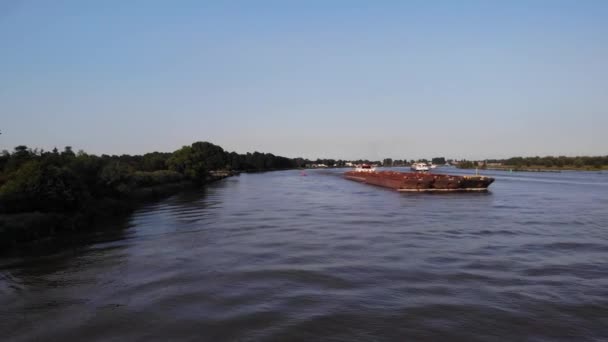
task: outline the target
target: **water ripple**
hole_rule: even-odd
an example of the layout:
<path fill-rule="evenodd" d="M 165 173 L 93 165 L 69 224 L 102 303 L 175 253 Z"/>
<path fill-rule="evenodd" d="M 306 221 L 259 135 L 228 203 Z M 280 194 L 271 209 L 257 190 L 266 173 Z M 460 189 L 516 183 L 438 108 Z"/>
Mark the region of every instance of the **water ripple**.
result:
<path fill-rule="evenodd" d="M 524 174 L 485 171 L 497 178 L 489 194 L 457 194 L 441 195 L 405 194 L 344 180 L 338 170 L 316 170 L 301 178 L 299 171 L 246 174 L 143 206 L 129 218 L 127 228 L 112 233 L 91 235 L 91 241 L 56 254 L 23 256 L 0 262 L 0 332 L 10 340 L 74 340 L 311 341 L 418 341 L 459 340 L 600 341 L 608 339 L 608 224 L 606 176 L 594 173 Z"/>

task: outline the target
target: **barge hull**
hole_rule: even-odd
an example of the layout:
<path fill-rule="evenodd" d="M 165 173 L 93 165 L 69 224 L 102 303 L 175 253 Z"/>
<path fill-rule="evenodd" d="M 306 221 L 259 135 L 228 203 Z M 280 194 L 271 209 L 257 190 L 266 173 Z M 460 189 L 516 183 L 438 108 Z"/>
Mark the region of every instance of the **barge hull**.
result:
<path fill-rule="evenodd" d="M 486 192 L 490 189 L 486 188 L 461 188 L 445 189 L 433 188 L 430 188 L 426 189 L 396 189 L 397 191 L 402 192 Z"/>
<path fill-rule="evenodd" d="M 485 192 L 494 179 L 490 177 L 480 176 L 465 176 L 434 174 L 410 173 L 387 171 L 375 172 L 365 172 L 349 171 L 344 174 L 345 178 L 351 180 L 373 185 L 385 187 L 394 189 L 400 192 Z"/>

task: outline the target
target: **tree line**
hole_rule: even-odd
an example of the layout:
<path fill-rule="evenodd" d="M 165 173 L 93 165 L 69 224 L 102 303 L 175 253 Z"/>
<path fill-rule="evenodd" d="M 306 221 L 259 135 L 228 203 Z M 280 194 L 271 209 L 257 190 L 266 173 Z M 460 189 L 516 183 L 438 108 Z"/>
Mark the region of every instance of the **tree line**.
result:
<path fill-rule="evenodd" d="M 69 145 L 62 151 L 55 149 L 49 151 L 31 149 L 24 145 L 18 146 L 12 152 L 4 151 L 0 156 L 0 213 L 13 213 L 34 211 L 63 213 L 81 211 L 97 199 L 104 198 L 125 198 L 138 189 L 179 182 L 204 183 L 210 179 L 210 172 L 218 170 L 257 171 L 294 168 L 305 165 L 309 161 L 301 158 L 294 159 L 257 152 L 242 154 L 226 151 L 221 147 L 208 142 L 196 142 L 189 146 L 185 146 L 171 153 L 155 152 L 138 155 L 94 155 L 81 151 L 75 153 Z"/>
<path fill-rule="evenodd" d="M 516 168 L 533 167 L 558 168 L 589 169 L 600 169 L 604 167 L 608 167 L 608 156 L 578 156 L 574 157 L 558 156 L 547 156 L 543 157 L 536 156 L 532 157 L 513 157 L 505 159 L 490 159 L 482 161 L 473 161 L 463 160 L 458 163 L 458 167 L 463 168 L 472 168 L 479 167 L 483 168 L 490 167 L 503 166 Z"/>
<path fill-rule="evenodd" d="M 518 167 L 543 166 L 541 167 L 562 167 L 585 168 L 600 168 L 604 166 L 608 166 L 608 156 L 578 156 L 574 157 L 558 156 L 550 156 L 540 157 L 536 156 L 534 157 L 514 157 L 503 160 L 488 160 L 487 163 L 500 163 L 511 166 Z"/>
<path fill-rule="evenodd" d="M 408 166 L 417 162 L 428 163 L 429 163 L 429 160 L 424 158 L 416 160 L 413 159 L 409 161 L 406 159 L 401 160 L 399 159 L 394 160 L 391 158 L 385 158 L 382 163 L 383 166 Z M 438 165 L 443 165 L 447 162 L 445 158 L 443 157 L 433 157 L 430 162 L 433 164 Z"/>

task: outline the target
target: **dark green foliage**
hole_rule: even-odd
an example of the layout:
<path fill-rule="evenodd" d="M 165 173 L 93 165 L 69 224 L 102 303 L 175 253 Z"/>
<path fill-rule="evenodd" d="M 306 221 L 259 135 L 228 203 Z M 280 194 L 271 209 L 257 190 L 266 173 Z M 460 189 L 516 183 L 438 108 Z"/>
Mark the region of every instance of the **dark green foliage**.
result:
<path fill-rule="evenodd" d="M 196 142 L 192 144 L 192 150 L 194 159 L 203 165 L 206 170 L 218 170 L 226 168 L 227 164 L 227 154 L 221 147 L 208 142 Z"/>
<path fill-rule="evenodd" d="M 336 162 L 334 159 L 324 159 L 324 164 L 328 166 L 328 167 L 332 167 L 335 166 Z"/>
<path fill-rule="evenodd" d="M 99 181 L 103 188 L 107 189 L 111 195 L 119 195 L 128 193 L 131 189 L 131 184 L 130 179 L 133 171 L 128 165 L 119 161 L 112 161 L 104 166 L 99 173 Z"/>
<path fill-rule="evenodd" d="M 500 163 L 507 166 L 520 167 L 530 167 L 532 166 L 568 168 L 568 167 L 575 168 L 600 168 L 604 166 L 608 166 L 608 156 L 578 156 L 574 157 L 558 156 L 559 157 L 550 156 L 542 157 L 536 156 L 534 157 L 517 157 L 501 160 L 488 160 L 487 163 Z"/>
<path fill-rule="evenodd" d="M 133 173 L 132 180 L 135 187 L 145 187 L 177 182 L 184 180 L 184 175 L 175 171 L 167 170 L 158 170 L 156 171 L 147 172 L 145 171 L 137 171 Z"/>
<path fill-rule="evenodd" d="M 195 159 L 195 153 L 191 146 L 185 146 L 177 151 L 168 159 L 167 164 L 171 170 L 182 174 L 189 179 L 201 182 L 205 180 L 207 175 L 207 170 L 204 166 L 204 163 L 200 160 Z"/>
<path fill-rule="evenodd" d="M 221 147 L 208 142 L 196 142 L 189 146 L 185 146 L 174 152 L 172 156 L 168 158 L 166 163 L 169 169 L 173 171 L 178 172 L 190 179 L 199 182 L 204 182 L 208 176 L 209 171 L 230 169 L 232 164 L 239 164 L 231 160 L 231 155 L 224 151 Z"/>
<path fill-rule="evenodd" d="M 172 153 L 166 153 L 155 152 L 151 153 L 147 153 L 142 156 L 141 165 L 141 171 L 148 171 L 163 170 L 167 169 L 167 160 L 171 157 Z"/>
<path fill-rule="evenodd" d="M 35 160 L 31 160 L 22 166 L 17 173 L 0 188 L 1 210 L 5 212 L 38 211 L 58 212 L 75 211 L 81 208 L 84 203 L 88 200 L 89 194 L 85 186 L 72 170 L 66 167 L 60 167 Z"/>
<path fill-rule="evenodd" d="M 61 154 L 62 157 L 69 158 L 75 157 L 75 153 L 72 151 L 72 147 L 70 146 L 66 146 L 64 150 Z"/>
<path fill-rule="evenodd" d="M 436 157 L 431 159 L 432 163 L 433 164 L 438 165 L 442 165 L 446 164 L 446 159 L 443 157 Z"/>
<path fill-rule="evenodd" d="M 34 156 L 32 152 L 24 145 L 19 146 L 15 147 L 14 152 L 10 156 L 5 162 L 4 171 L 5 175 L 7 173 L 13 172 L 19 169 L 22 165 L 28 161 Z"/>
<path fill-rule="evenodd" d="M 287 169 L 299 167 L 303 167 L 310 162 L 301 158 L 291 159 L 271 154 L 262 153 L 255 151 L 257 152 L 240 155 L 233 152 L 225 155 L 226 164 L 229 169 L 237 171 L 257 171 L 270 170 Z"/>
<path fill-rule="evenodd" d="M 305 167 L 309 162 L 308 160 L 301 158 L 296 158 L 295 161 L 295 166 L 299 168 Z"/>
<path fill-rule="evenodd" d="M 265 159 L 263 154 L 256 151 L 251 155 L 250 161 L 250 165 L 252 165 L 254 169 L 261 170 L 263 170 L 265 165 Z"/>
<path fill-rule="evenodd" d="M 468 169 L 473 168 L 474 168 L 478 165 L 477 164 L 471 161 L 465 160 L 462 161 L 458 163 L 458 168 Z"/>
<path fill-rule="evenodd" d="M 106 162 L 99 157 L 94 155 L 89 155 L 85 153 L 81 153 L 76 157 L 69 161 L 68 166 L 73 172 L 79 176 L 81 180 L 89 190 L 91 193 L 96 195 L 101 193 L 103 185 L 99 183 L 99 175 Z"/>
<path fill-rule="evenodd" d="M 572 157 L 560 156 L 556 157 L 552 156 L 548 156 L 542 157 L 537 156 L 533 157 L 514 157 L 506 159 L 489 159 L 482 162 L 479 166 L 482 167 L 492 167 L 492 164 L 495 164 L 508 167 L 515 169 L 535 168 L 539 167 L 554 168 L 593 169 L 599 169 L 608 166 L 608 156 L 582 156 Z M 475 163 L 464 160 L 458 163 L 458 167 L 463 168 L 473 168 L 479 165 Z"/>
<path fill-rule="evenodd" d="M 228 156 L 228 160 L 230 167 L 231 170 L 241 170 L 241 156 L 239 155 L 235 152 L 231 152 Z"/>
<path fill-rule="evenodd" d="M 114 199 L 118 200 L 150 194 L 166 193 L 165 189 L 177 188 L 186 180 L 204 183 L 210 178 L 210 171 L 233 170 L 262 170 L 294 168 L 297 164 L 295 160 L 273 155 L 256 152 L 252 154 L 241 155 L 224 151 L 221 147 L 208 142 L 196 142 L 171 153 L 152 152 L 143 155 L 97 156 L 80 151 L 76 154 L 69 145 L 60 153 L 56 148 L 49 152 L 37 149 L 33 150 L 24 145 L 17 146 L 13 153 L 5 152 L 0 155 L 0 213 L 13 213 L 37 211 L 47 213 L 73 213 L 92 210 L 102 202 Z"/>

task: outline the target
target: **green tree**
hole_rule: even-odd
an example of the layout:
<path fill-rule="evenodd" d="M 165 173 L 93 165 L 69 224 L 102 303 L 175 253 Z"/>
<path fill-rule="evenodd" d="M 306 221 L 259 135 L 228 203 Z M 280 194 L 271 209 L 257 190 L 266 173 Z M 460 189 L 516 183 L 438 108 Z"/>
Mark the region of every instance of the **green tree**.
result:
<path fill-rule="evenodd" d="M 54 212 L 73 211 L 80 209 L 89 200 L 89 193 L 78 177 L 68 168 L 43 163 L 37 160 L 32 160 L 23 165 L 15 176 L 7 181 L 0 189 L 0 201 L 4 210 L 9 212 L 26 211 L 50 211 Z"/>
<path fill-rule="evenodd" d="M 163 170 L 167 169 L 167 160 L 170 158 L 171 154 L 169 153 L 151 152 L 153 153 L 148 153 L 144 154 L 142 158 L 141 163 L 140 169 L 144 171 L 150 171 Z"/>
<path fill-rule="evenodd" d="M 192 149 L 194 154 L 195 160 L 203 163 L 204 167 L 208 170 L 217 170 L 224 169 L 226 165 L 226 153 L 221 147 L 208 142 L 196 142 L 192 144 Z"/>
<path fill-rule="evenodd" d="M 67 158 L 75 157 L 75 153 L 73 151 L 71 146 L 65 146 L 64 150 L 61 154 L 62 157 L 69 157 Z"/>
<path fill-rule="evenodd" d="M 242 165 L 240 156 L 235 152 L 231 152 L 228 157 L 229 159 L 229 163 L 231 171 L 232 170 L 241 170 Z"/>
<path fill-rule="evenodd" d="M 131 190 L 130 183 L 130 177 L 133 171 L 126 164 L 119 161 L 113 161 L 104 166 L 101 170 L 99 177 L 99 182 L 112 194 L 116 195 L 125 194 Z"/>
<path fill-rule="evenodd" d="M 169 169 L 183 174 L 191 178 L 192 178 L 190 174 L 191 170 L 191 160 L 192 150 L 190 146 L 184 146 L 180 149 L 175 151 L 172 155 L 167 161 L 167 166 L 168 164 Z"/>
<path fill-rule="evenodd" d="M 207 142 L 197 142 L 189 146 L 185 146 L 178 150 L 168 159 L 167 163 L 170 169 L 181 173 L 193 180 L 200 182 L 205 182 L 209 170 L 215 170 L 224 169 L 227 164 L 226 154 L 221 147 Z"/>
<path fill-rule="evenodd" d="M 432 158 L 432 163 L 438 165 L 442 165 L 446 164 L 446 159 L 443 157 L 434 157 L 436 158 Z"/>
<path fill-rule="evenodd" d="M 472 161 L 464 160 L 463 160 L 459 162 L 457 166 L 458 168 L 467 169 L 475 168 L 476 166 Z"/>

